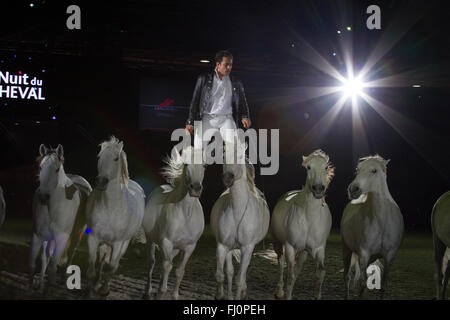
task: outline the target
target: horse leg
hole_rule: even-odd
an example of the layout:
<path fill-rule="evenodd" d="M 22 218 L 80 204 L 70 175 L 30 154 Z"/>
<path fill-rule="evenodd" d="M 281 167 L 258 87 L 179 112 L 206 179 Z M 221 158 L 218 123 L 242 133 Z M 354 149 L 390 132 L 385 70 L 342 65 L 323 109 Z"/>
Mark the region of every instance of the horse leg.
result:
<path fill-rule="evenodd" d="M 234 275 L 233 256 L 232 251 L 229 251 L 226 256 L 226 264 L 227 284 L 227 296 L 228 300 L 233 300 L 232 286 L 233 276 Z"/>
<path fill-rule="evenodd" d="M 434 250 L 434 255 L 436 271 L 437 289 L 437 296 L 436 294 L 437 299 L 441 299 L 443 275 L 442 269 L 442 265 L 446 249 L 446 248 L 445 244 L 441 242 L 439 238 L 434 234 L 433 236 Z"/>
<path fill-rule="evenodd" d="M 388 275 L 393 262 L 395 257 L 396 251 L 392 250 L 393 251 L 388 252 L 384 259 L 385 260 L 383 274 L 382 272 L 381 287 L 381 292 L 380 299 L 383 300 L 384 296 L 387 291 Z"/>
<path fill-rule="evenodd" d="M 224 295 L 223 293 L 224 271 L 224 265 L 226 257 L 229 251 L 229 249 L 219 242 L 217 245 L 216 254 L 217 261 L 216 262 L 216 274 L 217 290 L 215 298 L 219 300 L 223 299 Z"/>
<path fill-rule="evenodd" d="M 444 300 L 446 299 L 446 291 L 448 284 L 450 276 L 450 265 L 449 261 L 446 261 L 446 266 L 445 270 L 442 271 L 445 272 L 444 278 L 442 283 L 442 287 L 440 295 L 441 295 L 441 299 Z M 449 250 L 448 248 L 447 250 Z"/>
<path fill-rule="evenodd" d="M 86 229 L 87 229 L 87 225 L 84 225 L 82 229 L 80 230 L 80 234 L 78 235 L 76 243 L 74 247 L 74 248 L 67 252 L 70 254 L 68 265 L 72 265 L 73 259 L 78 248 L 81 242 Z"/>
<path fill-rule="evenodd" d="M 107 269 L 105 272 L 105 278 L 104 283 L 99 292 L 101 296 L 106 296 L 110 293 L 110 288 L 109 284 L 112 277 L 118 269 L 120 260 L 124 253 L 125 253 L 129 243 L 129 239 L 125 241 L 118 241 L 113 243 L 110 262 L 106 265 Z"/>
<path fill-rule="evenodd" d="M 180 263 L 180 264 L 176 270 L 176 282 L 173 294 L 173 300 L 177 300 L 179 296 L 179 289 L 181 282 L 183 278 L 186 265 L 196 246 L 195 242 L 193 245 L 188 246 L 184 249 L 182 259 Z"/>
<path fill-rule="evenodd" d="M 237 280 L 238 278 L 236 299 L 238 300 L 245 299 L 247 295 L 246 277 L 247 271 L 255 245 L 253 244 L 243 247 L 241 247 L 241 260 L 239 273 L 237 278 Z"/>
<path fill-rule="evenodd" d="M 111 261 L 111 252 L 109 252 L 109 258 L 107 258 L 108 254 L 108 250 L 111 250 L 109 246 L 107 244 L 103 244 L 98 247 L 98 255 L 100 263 L 99 272 L 97 278 L 95 282 L 94 290 L 97 291 L 101 288 L 102 284 L 102 280 L 104 267 L 107 260 Z"/>
<path fill-rule="evenodd" d="M 316 252 L 315 256 L 316 258 L 317 263 L 316 268 L 316 274 L 317 278 L 316 291 L 315 297 L 317 300 L 321 299 L 321 294 L 322 286 L 324 279 L 326 273 L 324 265 L 325 252 L 325 248 L 324 247 L 320 247 Z"/>
<path fill-rule="evenodd" d="M 39 283 L 40 287 L 40 292 L 42 293 L 44 290 L 44 279 L 45 275 L 49 260 L 49 258 L 47 255 L 47 247 L 49 244 L 49 242 L 48 241 L 44 241 L 42 245 L 41 264 L 41 270 Z"/>
<path fill-rule="evenodd" d="M 283 299 L 284 295 L 284 289 L 283 291 L 284 285 L 284 276 L 285 260 L 285 255 L 283 252 L 283 248 L 280 249 L 282 250 L 276 250 L 276 251 L 278 258 L 278 263 L 280 271 L 278 284 L 277 287 L 277 291 L 275 294 L 275 298 L 278 299 Z"/>
<path fill-rule="evenodd" d="M 89 254 L 88 265 L 87 274 L 88 286 L 87 293 L 89 297 L 93 297 L 94 291 L 94 282 L 96 271 L 95 269 L 97 257 L 97 249 L 99 245 L 99 241 L 97 238 L 90 234 L 87 239 L 88 243 L 88 250 Z"/>
<path fill-rule="evenodd" d="M 160 300 L 164 299 L 164 297 L 167 291 L 167 287 L 168 279 L 170 272 L 173 266 L 172 263 L 172 258 L 173 244 L 167 239 L 163 239 L 161 249 L 162 249 L 163 257 L 162 268 L 163 266 L 163 271 L 159 288 L 158 300 Z"/>
<path fill-rule="evenodd" d="M 289 243 L 285 243 L 285 252 L 287 263 L 287 280 L 286 297 L 287 301 L 292 299 L 292 294 L 293 288 L 295 281 L 295 254 L 296 256 L 295 250 Z"/>
<path fill-rule="evenodd" d="M 42 246 L 42 242 L 40 238 L 34 233 L 33 233 L 32 237 L 31 246 L 29 257 L 29 287 L 31 288 L 33 287 L 34 277 L 36 273 L 36 260 L 40 250 Z"/>
<path fill-rule="evenodd" d="M 350 271 L 351 273 L 351 266 L 352 252 L 344 243 L 343 245 L 343 254 L 344 272 L 343 277 L 344 275 L 345 295 L 345 300 L 349 300 L 350 290 L 350 284 L 351 276 Z"/>
<path fill-rule="evenodd" d="M 369 258 L 368 254 L 366 252 L 362 251 L 359 257 L 359 264 L 361 272 L 360 283 L 360 287 L 359 294 L 358 298 L 361 299 L 367 286 L 367 269 Z"/>
<path fill-rule="evenodd" d="M 147 241 L 150 248 L 150 256 L 149 267 L 147 283 L 144 296 L 143 298 L 146 299 L 150 299 L 151 295 L 152 287 L 152 275 L 155 263 L 155 254 L 156 244 L 152 242 L 148 239 Z"/>
<path fill-rule="evenodd" d="M 294 280 L 295 282 L 297 278 L 301 272 L 305 261 L 306 261 L 308 256 L 308 252 L 304 250 L 303 250 L 296 255 L 295 260 L 294 270 L 295 274 Z"/>
<path fill-rule="evenodd" d="M 69 234 L 60 234 L 55 236 L 54 243 L 54 249 L 52 254 L 50 255 L 52 256 L 50 260 L 49 266 L 49 285 L 52 286 L 56 286 L 57 267 L 60 260 L 66 249 L 66 247 L 68 239 Z"/>

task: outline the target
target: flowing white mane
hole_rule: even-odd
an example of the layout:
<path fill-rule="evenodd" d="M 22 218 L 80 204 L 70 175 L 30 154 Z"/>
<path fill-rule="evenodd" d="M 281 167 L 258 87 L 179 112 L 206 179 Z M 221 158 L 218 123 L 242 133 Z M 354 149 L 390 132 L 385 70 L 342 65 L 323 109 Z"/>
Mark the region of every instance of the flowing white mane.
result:
<path fill-rule="evenodd" d="M 184 169 L 184 164 L 195 164 L 194 159 L 200 159 L 204 160 L 204 156 L 201 150 L 195 150 L 192 146 L 188 146 L 182 149 L 182 155 L 179 154 L 178 151 L 173 151 L 171 156 L 166 156 L 162 161 L 167 165 L 162 168 L 161 173 L 165 179 L 167 183 L 174 187 L 178 184 L 178 182 L 183 175 Z"/>
<path fill-rule="evenodd" d="M 178 182 L 179 178 L 182 176 L 184 168 L 184 164 L 183 159 L 179 155 L 177 151 L 176 153 L 172 153 L 172 157 L 167 155 L 163 160 L 163 162 L 167 165 L 162 168 L 161 173 L 165 179 L 167 183 L 174 187 Z"/>
<path fill-rule="evenodd" d="M 122 180 L 125 186 L 128 186 L 129 178 L 128 166 L 127 161 L 127 156 L 124 150 L 123 149 L 123 142 L 119 141 L 115 136 L 111 136 L 111 137 L 109 141 L 105 141 L 98 145 L 102 148 L 101 149 L 98 155 L 99 155 L 107 148 L 111 148 L 115 149 L 120 152 L 121 170 L 121 174 Z"/>

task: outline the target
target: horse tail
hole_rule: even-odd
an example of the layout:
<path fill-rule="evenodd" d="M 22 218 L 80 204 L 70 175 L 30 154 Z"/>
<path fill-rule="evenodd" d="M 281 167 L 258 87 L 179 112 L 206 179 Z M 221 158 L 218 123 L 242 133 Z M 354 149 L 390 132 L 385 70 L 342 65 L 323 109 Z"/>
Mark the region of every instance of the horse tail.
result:
<path fill-rule="evenodd" d="M 238 262 L 236 263 L 240 263 L 241 259 L 241 253 L 240 249 L 235 249 L 231 250 L 232 255 L 235 259 Z"/>

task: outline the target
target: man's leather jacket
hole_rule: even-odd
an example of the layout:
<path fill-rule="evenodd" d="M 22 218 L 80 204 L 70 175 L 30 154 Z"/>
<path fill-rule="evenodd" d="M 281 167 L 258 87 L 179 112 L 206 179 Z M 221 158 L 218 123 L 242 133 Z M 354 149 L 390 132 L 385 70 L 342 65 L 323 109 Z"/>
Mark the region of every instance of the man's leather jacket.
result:
<path fill-rule="evenodd" d="M 190 106 L 189 115 L 186 125 L 194 125 L 194 122 L 202 119 L 204 109 L 210 101 L 212 95 L 211 93 L 213 85 L 213 79 L 215 71 L 203 74 L 198 76 L 196 84 Z M 230 78 L 232 86 L 232 111 L 235 122 L 239 125 L 239 120 L 245 118 L 250 119 L 248 106 L 245 95 L 243 86 L 240 80 L 237 79 L 230 75 Z"/>

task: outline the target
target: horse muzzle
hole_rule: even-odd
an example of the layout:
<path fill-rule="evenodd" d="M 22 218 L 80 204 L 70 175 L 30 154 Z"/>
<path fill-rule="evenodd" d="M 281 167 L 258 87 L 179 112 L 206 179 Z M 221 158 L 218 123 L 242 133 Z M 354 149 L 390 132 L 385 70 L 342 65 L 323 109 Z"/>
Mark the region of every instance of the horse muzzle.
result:
<path fill-rule="evenodd" d="M 41 203 L 46 204 L 48 203 L 50 196 L 48 193 L 43 193 L 39 192 L 38 194 L 38 198 Z"/>
<path fill-rule="evenodd" d="M 362 192 L 361 188 L 359 186 L 355 185 L 350 185 L 348 189 L 348 195 L 350 200 L 354 200 L 359 198 L 361 196 Z"/>
<path fill-rule="evenodd" d="M 97 176 L 95 180 L 95 187 L 98 189 L 102 191 L 106 190 L 106 187 L 108 183 L 108 179 L 104 177 L 100 176 Z"/>
<path fill-rule="evenodd" d="M 230 188 L 233 185 L 234 181 L 234 175 L 230 173 L 224 173 L 222 177 L 223 182 L 226 188 Z"/>
<path fill-rule="evenodd" d="M 321 184 L 316 184 L 311 187 L 311 190 L 313 195 L 316 199 L 320 199 L 324 197 L 325 193 L 325 186 Z"/>
<path fill-rule="evenodd" d="M 190 184 L 188 190 L 189 188 L 189 192 L 190 196 L 195 197 L 200 197 L 202 192 L 202 185 L 199 183 L 193 183 L 195 184 Z"/>

